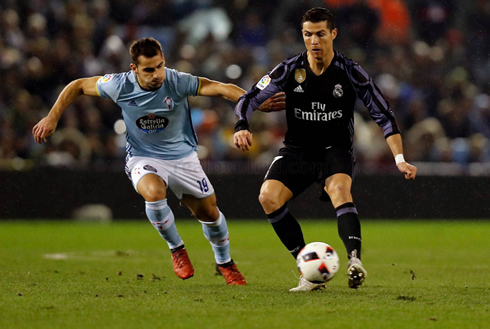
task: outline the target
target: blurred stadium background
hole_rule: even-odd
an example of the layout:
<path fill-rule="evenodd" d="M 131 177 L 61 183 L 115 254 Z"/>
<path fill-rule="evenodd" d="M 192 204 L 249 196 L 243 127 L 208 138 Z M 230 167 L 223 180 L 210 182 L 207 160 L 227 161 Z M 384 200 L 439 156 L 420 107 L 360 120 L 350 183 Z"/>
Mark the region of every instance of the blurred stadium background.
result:
<path fill-rule="evenodd" d="M 0 5 L 0 171 L 1 190 L 0 218 L 33 217 L 70 217 L 75 209 L 87 204 L 104 204 L 118 219 L 143 215 L 141 202 L 124 176 L 125 129 L 119 108 L 109 100 L 81 97 L 62 117 L 57 132 L 46 145 L 36 145 L 31 135 L 32 126 L 47 114 L 65 84 L 77 78 L 129 70 L 128 46 L 137 38 L 151 35 L 162 43 L 168 67 L 225 82 L 232 82 L 247 90 L 278 63 L 304 49 L 300 28 L 301 15 L 312 6 L 325 6 L 334 12 L 339 30 L 336 48 L 362 65 L 371 75 L 391 104 L 404 138 L 406 159 L 418 165 L 420 177 L 413 183 L 405 183 L 397 173 L 392 156 L 379 129 L 359 101 L 356 117 L 356 142 L 357 172 L 354 195 L 367 217 L 490 217 L 490 1 L 420 0 L 266 0 L 132 0 L 1 0 Z M 284 113 L 256 113 L 251 124 L 255 140 L 253 150 L 247 153 L 236 150 L 232 142 L 233 128 L 236 119 L 231 102 L 197 96 L 190 99 L 193 122 L 199 137 L 199 155 L 217 190 L 221 206 L 231 213 L 228 217 L 261 217 L 260 204 L 243 202 L 256 199 L 262 177 L 282 142 L 286 127 Z M 308 193 L 297 205 L 305 216 L 320 216 L 325 210 L 317 203 L 315 192 Z"/>

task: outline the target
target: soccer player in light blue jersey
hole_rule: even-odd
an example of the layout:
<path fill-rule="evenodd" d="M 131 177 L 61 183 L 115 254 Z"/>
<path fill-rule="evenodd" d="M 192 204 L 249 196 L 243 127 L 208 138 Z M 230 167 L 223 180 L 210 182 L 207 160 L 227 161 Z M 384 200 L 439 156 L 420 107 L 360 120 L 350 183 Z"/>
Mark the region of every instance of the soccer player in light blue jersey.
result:
<path fill-rule="evenodd" d="M 170 69 L 165 67 L 165 59 L 160 43 L 152 38 L 144 38 L 134 42 L 130 49 L 132 60 L 130 72 L 78 79 L 67 85 L 61 93 L 48 115 L 33 127 L 33 136 L 37 143 L 46 142 L 46 137 L 54 133 L 62 113 L 79 95 L 97 96 L 111 99 L 121 108 L 127 131 L 127 153 L 126 172 L 136 190 L 145 200 L 147 217 L 167 243 L 171 251 L 174 271 L 180 279 L 188 279 L 195 274 L 183 242 L 177 231 L 172 211 L 167 203 L 167 187 L 171 189 L 182 202 L 186 204 L 195 216 L 201 222 L 205 237 L 209 240 L 215 255 L 216 267 L 219 274 L 223 275 L 228 285 L 245 285 L 246 281 L 232 260 L 229 251 L 229 235 L 225 217 L 218 209 L 214 188 L 201 167 L 196 151 L 197 147 L 197 137 L 192 125 L 187 96 L 211 96 L 220 97 L 236 102 L 246 91 L 232 84 L 226 84 Z M 268 111 L 276 111 L 286 108 L 283 93 L 270 98 L 259 110 Z"/>

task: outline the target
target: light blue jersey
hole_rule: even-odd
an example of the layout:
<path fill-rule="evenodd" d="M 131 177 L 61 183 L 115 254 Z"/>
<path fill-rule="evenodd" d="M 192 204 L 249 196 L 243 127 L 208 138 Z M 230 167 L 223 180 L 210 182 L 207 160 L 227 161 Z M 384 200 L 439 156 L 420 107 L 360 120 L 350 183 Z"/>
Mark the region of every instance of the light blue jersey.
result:
<path fill-rule="evenodd" d="M 108 74 L 100 78 L 96 85 L 98 94 L 102 97 L 111 99 L 121 107 L 123 116 L 127 131 L 126 136 L 127 144 L 126 149 L 128 157 L 137 156 L 151 157 L 168 160 L 182 159 L 197 149 L 197 136 L 193 128 L 187 96 L 197 96 L 200 85 L 200 78 L 186 73 L 182 73 L 172 69 L 165 68 L 166 77 L 161 87 L 154 91 L 148 91 L 141 88 L 138 83 L 135 75 L 132 71 L 116 74 Z"/>

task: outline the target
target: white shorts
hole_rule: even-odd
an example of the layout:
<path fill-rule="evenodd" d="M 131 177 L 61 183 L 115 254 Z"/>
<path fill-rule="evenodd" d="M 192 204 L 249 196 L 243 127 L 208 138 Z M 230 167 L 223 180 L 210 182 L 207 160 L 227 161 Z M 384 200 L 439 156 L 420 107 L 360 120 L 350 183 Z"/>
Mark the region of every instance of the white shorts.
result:
<path fill-rule="evenodd" d="M 135 156 L 130 158 L 126 165 L 126 172 L 131 180 L 136 191 L 138 191 L 137 187 L 140 179 L 147 174 L 154 174 L 162 178 L 167 185 L 179 199 L 182 199 L 184 193 L 199 198 L 204 198 L 213 194 L 214 189 L 208 178 L 202 168 L 196 152 L 192 152 L 188 157 L 176 160 L 168 160 L 146 157 Z"/>

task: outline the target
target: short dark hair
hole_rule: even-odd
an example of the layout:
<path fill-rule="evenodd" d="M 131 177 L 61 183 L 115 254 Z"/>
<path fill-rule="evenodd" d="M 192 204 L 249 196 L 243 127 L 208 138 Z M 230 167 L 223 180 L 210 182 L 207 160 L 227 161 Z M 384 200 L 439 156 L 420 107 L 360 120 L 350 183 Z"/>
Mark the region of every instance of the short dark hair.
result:
<path fill-rule="evenodd" d="M 316 7 L 309 10 L 303 15 L 301 25 L 303 28 L 303 24 L 308 21 L 314 23 L 325 21 L 327 22 L 327 28 L 331 31 L 336 28 L 335 27 L 335 20 L 333 15 L 331 11 L 325 8 L 321 7 Z"/>
<path fill-rule="evenodd" d="M 161 45 L 156 39 L 152 38 L 143 38 L 138 40 L 137 40 L 131 45 L 130 49 L 130 53 L 132 60 L 135 65 L 138 65 L 138 58 L 142 55 L 148 58 L 151 58 L 155 56 L 163 53 Z"/>

